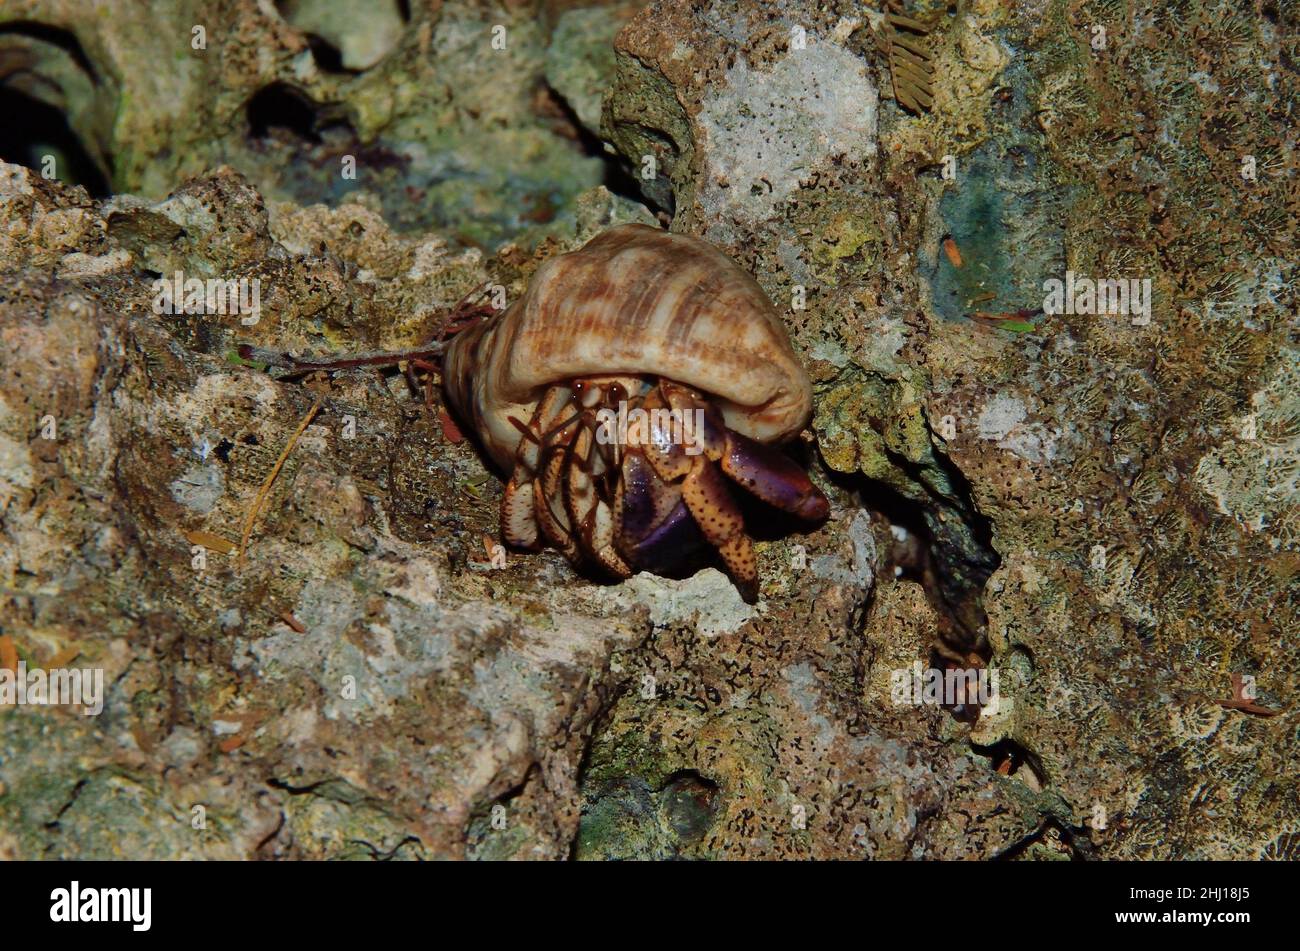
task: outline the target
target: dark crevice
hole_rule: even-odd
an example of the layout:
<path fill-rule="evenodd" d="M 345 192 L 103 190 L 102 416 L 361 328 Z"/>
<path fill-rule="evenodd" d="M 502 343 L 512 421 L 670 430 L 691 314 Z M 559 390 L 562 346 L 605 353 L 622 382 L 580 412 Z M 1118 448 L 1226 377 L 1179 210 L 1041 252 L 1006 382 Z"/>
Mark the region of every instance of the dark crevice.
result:
<path fill-rule="evenodd" d="M 972 484 L 931 438 L 929 453 L 923 462 L 916 462 L 882 446 L 881 450 L 896 473 L 891 484 L 861 475 L 826 471 L 829 479 L 857 497 L 863 506 L 890 526 L 890 540 L 881 564 L 881 576 L 920 585 L 937 619 L 937 639 L 925 646 L 927 670 L 941 673 L 946 689 L 941 692 L 940 704 L 953 717 L 970 725 L 977 723 L 990 691 L 1004 687 L 984 672 L 992 658 L 984 600 L 987 583 L 1002 561 L 993 544 L 993 523 L 976 508 Z M 871 417 L 865 422 L 880 431 L 886 422 Z M 1037 758 L 1028 757 L 1037 777 L 1043 773 Z M 864 608 L 862 623 L 870 616 Z"/>
<path fill-rule="evenodd" d="M 673 215 L 672 207 L 665 207 L 643 188 L 641 179 L 631 172 L 622 157 L 607 150 L 605 142 L 582 124 L 572 107 L 563 96 L 547 84 L 544 88 L 548 98 L 548 106 L 558 112 L 566 136 L 572 139 L 584 155 L 601 160 L 603 171 L 602 183 L 612 194 L 647 206 L 653 211 Z"/>
<path fill-rule="evenodd" d="M 328 780 L 321 780 L 304 785 L 296 786 L 277 778 L 272 778 L 267 781 L 267 785 L 272 788 L 286 792 L 292 795 L 301 795 L 312 794 L 322 786 Z"/>
<path fill-rule="evenodd" d="M 922 475 L 922 466 L 891 454 L 891 460 L 907 473 L 929 493 L 934 511 L 943 511 L 956 516 L 969 535 L 972 546 L 967 552 L 956 551 L 941 544 L 935 552 L 946 580 L 958 579 L 962 582 L 956 591 L 944 589 L 944 597 L 954 604 L 966 601 L 973 592 L 963 589 L 973 589 L 981 605 L 977 621 L 981 629 L 986 621 L 982 609 L 982 593 L 989 577 L 1002 563 L 993 545 L 992 522 L 975 507 L 972 485 L 962 472 L 941 452 L 935 449 L 933 455 L 934 461 L 947 479 L 956 502 L 937 491 Z M 939 535 L 938 528 L 947 523 L 940 520 L 938 527 L 932 519 L 926 522 Z M 953 569 L 961 567 L 970 573 L 958 575 Z"/>
<path fill-rule="evenodd" d="M 1012 777 L 1022 769 L 1028 769 L 1032 774 L 1035 782 L 1040 789 L 1046 789 L 1050 782 L 1050 778 L 1039 756 L 1022 744 L 1010 739 L 1004 739 L 990 746 L 983 746 L 972 743 L 972 749 L 977 755 L 988 758 L 993 769 L 1001 775 Z"/>
<path fill-rule="evenodd" d="M 908 538 L 895 543 L 884 565 L 887 571 L 899 569 L 898 578 L 919 582 L 940 618 L 940 632 L 946 645 L 961 654 L 974 653 L 987 661 L 989 655 L 983 597 L 986 582 L 1001 562 L 991 543 L 991 526 L 969 501 L 969 490 L 953 479 L 956 497 L 967 504 L 961 505 L 931 491 L 919 477 L 915 482 L 927 489 L 929 503 L 910 498 L 885 483 L 863 477 L 834 476 L 836 481 L 857 492 L 864 506 L 905 531 Z M 905 471 L 916 470 L 899 459 L 891 460 Z"/>
<path fill-rule="evenodd" d="M 253 854 L 259 854 L 278 838 L 281 832 L 285 827 L 287 818 L 283 810 L 281 810 L 278 817 L 278 821 L 275 827 L 256 844 L 253 850 Z"/>
<path fill-rule="evenodd" d="M 692 770 L 682 770 L 670 775 L 659 791 L 660 803 L 667 823 L 682 844 L 693 845 L 702 840 L 721 811 L 722 800 L 719 784 Z"/>
<path fill-rule="evenodd" d="M 343 65 L 342 54 L 338 47 L 323 37 L 313 33 L 305 33 L 311 55 L 316 65 L 324 72 L 335 74 L 355 75 L 360 74 L 361 70 L 349 69 Z"/>
<path fill-rule="evenodd" d="M 292 796 L 312 796 L 350 806 L 354 806 L 365 803 L 380 808 L 382 804 L 373 797 L 344 779 L 337 777 L 331 777 L 301 785 L 295 785 L 288 781 L 273 777 L 267 780 L 268 787 L 284 792 Z"/>
<path fill-rule="evenodd" d="M 70 99 L 70 91 L 42 68 L 43 59 L 55 54 L 39 50 L 41 43 L 53 46 L 62 51 L 81 71 L 92 86 L 99 86 L 98 74 L 75 35 L 69 31 L 38 23 L 22 21 L 0 25 L 0 38 L 13 37 L 0 53 L 0 114 L 5 120 L 0 127 L 0 160 L 29 167 L 41 175 L 49 169 L 53 178 L 65 183 L 85 187 L 92 197 L 103 198 L 110 194 L 107 166 L 102 156 L 74 131 L 62 106 Z M 49 100 L 41 96 L 37 89 L 51 93 Z M 23 44 L 21 38 L 33 39 L 34 44 Z"/>
<path fill-rule="evenodd" d="M 67 800 L 60 808 L 55 817 L 44 824 L 46 829 L 55 830 L 60 828 L 60 823 L 63 816 L 75 803 L 90 780 L 89 776 L 79 779 L 70 792 Z"/>
<path fill-rule="evenodd" d="M 495 832 L 507 832 L 518 821 L 509 808 L 509 804 L 522 795 L 539 770 L 535 764 L 527 770 L 521 781 L 493 799 L 479 804 L 472 812 L 464 830 L 465 848 L 464 857 L 468 859 L 487 858 L 492 857 L 484 854 Z M 504 831 L 492 827 L 493 811 L 498 805 L 505 809 L 506 825 Z"/>
<path fill-rule="evenodd" d="M 0 115 L 6 117 L 0 137 L 0 160 L 29 168 L 38 174 L 44 174 L 48 155 L 54 159 L 53 176 L 66 184 L 81 185 L 94 198 L 107 198 L 111 193 L 109 181 L 91 153 L 70 126 L 64 112 L 49 104 L 11 87 L 0 85 Z"/>
<path fill-rule="evenodd" d="M 1040 826 L 1028 835 L 992 856 L 993 861 L 1011 861 L 1020 857 L 1034 845 L 1042 841 L 1049 831 L 1055 831 L 1070 851 L 1070 859 L 1077 861 L 1085 861 L 1094 858 L 1092 843 L 1079 831 L 1068 826 L 1055 817 L 1048 817 Z"/>
<path fill-rule="evenodd" d="M 579 825 L 569 842 L 567 861 L 578 861 L 581 841 L 581 816 L 586 813 L 590 789 L 589 776 L 598 740 L 612 724 L 616 706 L 619 699 L 628 688 L 625 682 L 616 684 L 608 693 L 601 687 L 600 703 L 590 723 L 587 737 L 582 746 L 575 768 L 575 781 L 580 809 Z M 598 679 L 596 684 L 604 684 Z"/>
<path fill-rule="evenodd" d="M 348 841 L 352 844 L 359 845 L 368 852 L 372 860 L 384 862 L 393 860 L 399 851 L 408 845 L 414 844 L 418 846 L 422 844 L 420 839 L 413 835 L 408 835 L 387 851 L 382 850 L 366 840 L 354 839 Z"/>
<path fill-rule="evenodd" d="M 633 123 L 641 138 L 652 145 L 660 173 L 655 179 L 641 183 L 642 190 L 646 192 L 654 206 L 663 209 L 670 219 L 675 212 L 675 193 L 672 181 L 664 172 L 669 166 L 665 160 L 665 156 L 671 156 L 673 165 L 681 159 L 681 152 L 675 141 L 661 130 L 643 124 Z M 620 156 L 620 160 L 624 162 L 635 170 L 636 163 L 633 159 Z"/>
<path fill-rule="evenodd" d="M 65 51 L 86 74 L 94 84 L 98 85 L 99 79 L 93 65 L 76 36 L 69 31 L 37 22 L 25 21 L 0 24 L 0 36 L 11 35 L 23 36 L 56 46 Z"/>
<path fill-rule="evenodd" d="M 253 139 L 266 139 L 273 129 L 284 129 L 294 136 L 315 145 L 322 141 L 318 132 L 320 107 L 303 93 L 287 84 L 278 82 L 265 87 L 249 99 L 246 109 L 249 137 Z"/>

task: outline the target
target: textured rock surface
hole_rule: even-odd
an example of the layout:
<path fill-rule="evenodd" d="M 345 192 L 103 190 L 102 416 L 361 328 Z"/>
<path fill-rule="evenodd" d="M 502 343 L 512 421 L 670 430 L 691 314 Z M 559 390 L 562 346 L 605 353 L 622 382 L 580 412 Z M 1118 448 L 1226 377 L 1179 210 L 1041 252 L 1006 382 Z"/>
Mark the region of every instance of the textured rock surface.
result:
<path fill-rule="evenodd" d="M 0 712 L 0 856 L 417 857 L 1289 857 L 1300 835 L 1297 644 L 1300 544 L 1295 266 L 1295 11 L 1282 5 L 1268 17 L 1221 7 L 965 3 L 933 15 L 934 109 L 915 116 L 893 100 L 884 16 L 855 3 L 757 3 L 656 4 L 627 21 L 608 57 L 599 44 L 628 12 L 559 4 L 502 15 L 512 46 L 494 61 L 483 37 L 498 13 L 415 9 L 394 40 L 375 23 L 358 39 L 320 3 L 222 5 L 244 38 L 159 76 L 96 65 L 98 104 L 68 115 L 111 163 L 121 194 L 104 203 L 16 166 L 0 165 L 0 567 L 6 635 L 26 662 L 99 665 L 111 685 L 101 717 L 39 707 Z M 674 229 L 708 236 L 754 273 L 783 312 L 819 391 L 806 455 L 832 500 L 832 519 L 810 534 L 760 531 L 761 602 L 751 609 L 716 571 L 607 586 L 576 575 L 555 554 L 515 555 L 494 569 L 482 538 L 495 532 L 500 484 L 394 377 L 358 371 L 294 387 L 229 359 L 236 341 L 315 351 L 402 345 L 428 334 L 459 297 L 489 279 L 516 296 L 538 263 L 618 220 L 653 220 L 650 211 L 595 187 L 606 166 L 570 144 L 506 77 L 545 76 L 588 135 L 596 125 Z M 426 157 L 339 190 L 310 184 L 312 162 L 246 142 L 247 97 L 289 76 L 317 102 L 334 104 L 364 142 L 421 143 Z M 977 655 L 1001 673 L 1002 702 L 971 725 L 938 708 L 893 703 L 890 672 L 930 661 L 937 651 Z M 969 318 L 1041 307 L 1044 281 L 1066 274 L 1152 279 L 1151 322 L 1120 315 L 1031 315 L 1027 332 Z M 262 280 L 262 318 L 153 314 L 153 276 L 174 272 Z M 22 17 L 75 31 L 91 63 L 129 62 L 142 45 L 125 23 L 92 34 L 65 3 L 19 2 Z M 244 516 L 288 439 L 316 403 L 320 407 L 279 474 L 243 559 L 210 550 L 200 571 L 187 532 L 238 540 Z M 356 68 L 391 41 L 389 53 L 359 74 L 322 72 L 306 33 L 324 37 Z M 1270 719 L 1227 707 L 1234 673 L 1252 676 Z M 207 120 L 178 123 L 151 108 L 167 82 Z M 180 4 L 154 4 L 186 57 L 193 18 Z M 484 154 L 480 186 L 432 171 Z M 519 198 L 558 183 L 548 215 L 520 215 Z"/>
<path fill-rule="evenodd" d="M 584 152 L 562 100 L 544 85 L 548 64 L 564 59 L 571 67 L 559 70 L 578 116 L 584 113 L 604 59 L 597 50 L 615 34 L 622 16 L 615 7 L 564 12 L 564 4 L 467 2 L 355 3 L 345 0 L 135 0 L 117 5 L 70 0 L 15 0 L 0 10 L 0 74 L 18 67 L 20 83 L 33 71 L 21 68 L 34 48 L 42 51 L 41 82 L 23 82 L 24 90 L 61 108 L 114 189 L 160 198 L 186 177 L 227 162 L 241 169 L 267 197 L 337 203 L 364 189 L 380 197 L 385 216 L 396 228 L 437 228 L 467 243 L 496 246 L 530 227 L 548 224 L 584 190 L 602 182 L 603 161 Z M 553 33 L 560 50 L 549 54 Z"/>

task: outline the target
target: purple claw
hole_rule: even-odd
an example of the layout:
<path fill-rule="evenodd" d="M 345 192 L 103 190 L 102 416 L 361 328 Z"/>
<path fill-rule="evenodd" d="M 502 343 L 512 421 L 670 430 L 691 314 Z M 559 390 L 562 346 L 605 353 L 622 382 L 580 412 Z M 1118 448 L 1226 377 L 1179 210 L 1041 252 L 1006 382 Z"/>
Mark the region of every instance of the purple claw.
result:
<path fill-rule="evenodd" d="M 679 566 L 684 555 L 702 545 L 703 537 L 684 503 L 679 501 L 665 513 L 668 499 L 664 494 L 666 487 L 657 477 L 648 463 L 637 454 L 630 454 L 625 458 L 622 472 L 621 525 L 619 531 L 619 548 L 624 557 L 638 569 L 658 573 L 670 571 Z"/>
<path fill-rule="evenodd" d="M 806 472 L 777 448 L 763 444 L 732 431 L 729 435 L 729 447 L 721 462 L 724 472 L 748 491 L 765 502 L 809 521 L 818 521 L 829 515 L 829 503 L 825 496 L 811 481 Z"/>
<path fill-rule="evenodd" d="M 658 574 L 670 573 L 681 568 L 684 558 L 703 547 L 705 539 L 685 503 L 679 501 L 663 521 L 638 542 L 629 545 L 626 554 L 638 569 Z"/>
<path fill-rule="evenodd" d="M 654 477 L 649 465 L 639 455 L 630 454 L 625 458 L 622 470 L 622 498 L 620 535 L 634 544 L 645 537 L 653 528 L 656 508 L 652 493 Z"/>

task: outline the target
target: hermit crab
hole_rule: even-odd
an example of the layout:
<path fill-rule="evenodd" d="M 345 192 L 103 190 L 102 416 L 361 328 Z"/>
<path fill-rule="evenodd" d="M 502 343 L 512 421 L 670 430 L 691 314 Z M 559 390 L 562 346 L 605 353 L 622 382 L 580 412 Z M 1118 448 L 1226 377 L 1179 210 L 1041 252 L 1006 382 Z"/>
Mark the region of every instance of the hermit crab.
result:
<path fill-rule="evenodd" d="M 588 562 L 619 578 L 640 570 L 667 571 L 701 540 L 715 547 L 745 600 L 757 599 L 758 579 L 754 553 L 731 482 L 776 508 L 812 522 L 826 517 L 828 501 L 800 467 L 776 447 L 800 433 L 811 415 L 812 388 L 776 312 L 755 279 L 713 246 L 695 238 L 630 223 L 607 230 L 576 251 L 553 258 L 537 270 L 523 295 L 504 310 L 463 322 L 449 340 L 414 351 L 319 361 L 276 355 L 245 346 L 241 354 L 298 371 L 431 359 L 440 362 L 447 400 L 508 478 L 500 514 L 505 542 L 522 549 L 553 545 L 574 563 Z"/>

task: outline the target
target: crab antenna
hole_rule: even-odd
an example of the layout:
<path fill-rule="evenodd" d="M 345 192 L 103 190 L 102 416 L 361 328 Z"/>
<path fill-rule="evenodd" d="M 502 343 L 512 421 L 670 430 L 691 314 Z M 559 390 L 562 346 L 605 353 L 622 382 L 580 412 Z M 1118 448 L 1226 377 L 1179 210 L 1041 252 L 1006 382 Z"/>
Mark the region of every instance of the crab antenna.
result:
<path fill-rule="evenodd" d="M 342 369 L 365 366 L 390 366 L 413 360 L 430 360 L 441 356 L 446 346 L 445 342 L 438 341 L 415 349 L 395 351 L 375 351 L 359 353 L 331 359 L 301 358 L 249 344 L 240 344 L 236 351 L 241 359 L 287 369 L 297 372 Z"/>

